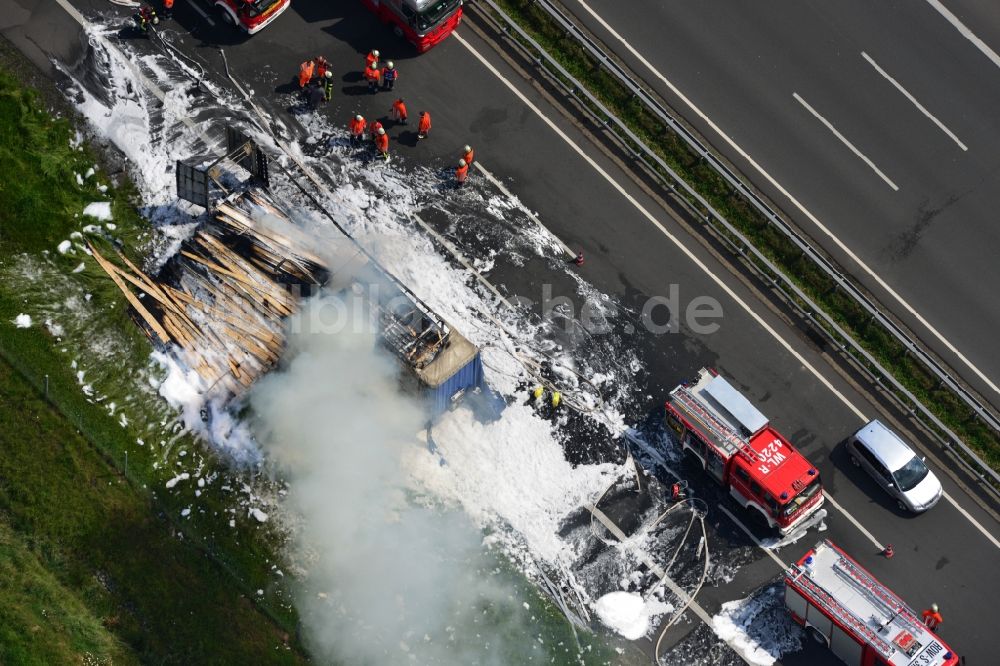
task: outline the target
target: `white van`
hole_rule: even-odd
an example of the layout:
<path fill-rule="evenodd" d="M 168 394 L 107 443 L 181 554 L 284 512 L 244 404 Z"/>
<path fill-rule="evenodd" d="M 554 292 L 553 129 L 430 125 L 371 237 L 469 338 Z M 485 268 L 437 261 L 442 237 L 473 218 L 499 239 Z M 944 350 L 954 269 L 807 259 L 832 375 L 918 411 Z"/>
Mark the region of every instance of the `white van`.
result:
<path fill-rule="evenodd" d="M 877 420 L 872 420 L 848 439 L 846 445 L 853 464 L 866 470 L 884 490 L 896 499 L 900 508 L 917 513 L 928 510 L 938 502 L 943 491 L 940 481 L 926 466 L 923 458 L 917 456 L 911 447 L 895 433 Z"/>

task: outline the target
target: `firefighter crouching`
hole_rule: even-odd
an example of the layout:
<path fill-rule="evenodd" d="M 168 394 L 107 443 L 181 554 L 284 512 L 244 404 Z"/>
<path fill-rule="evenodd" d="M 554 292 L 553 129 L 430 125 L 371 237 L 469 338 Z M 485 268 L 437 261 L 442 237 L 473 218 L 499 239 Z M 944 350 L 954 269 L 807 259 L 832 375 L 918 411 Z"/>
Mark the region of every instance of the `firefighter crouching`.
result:
<path fill-rule="evenodd" d="M 551 391 L 546 401 L 546 389 L 542 386 L 538 385 L 531 392 L 528 402 L 533 404 L 536 408 L 544 413 L 548 416 L 553 416 L 559 411 L 562 401 L 562 397 L 560 392 L 555 390 Z"/>
<path fill-rule="evenodd" d="M 153 26 L 157 25 L 159 21 L 155 11 L 151 6 L 146 5 L 140 8 L 138 12 L 132 17 L 138 29 L 143 35 L 147 35 Z"/>

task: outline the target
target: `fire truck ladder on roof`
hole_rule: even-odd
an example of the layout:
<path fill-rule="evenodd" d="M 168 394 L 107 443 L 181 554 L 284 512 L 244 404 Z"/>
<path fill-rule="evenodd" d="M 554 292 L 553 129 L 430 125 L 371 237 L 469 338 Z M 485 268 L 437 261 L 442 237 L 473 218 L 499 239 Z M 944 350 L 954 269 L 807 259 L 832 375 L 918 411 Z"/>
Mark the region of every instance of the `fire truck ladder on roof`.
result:
<path fill-rule="evenodd" d="M 694 414 L 712 434 L 720 440 L 728 442 L 751 461 L 755 462 L 759 460 L 757 453 L 748 443 L 723 424 L 708 410 L 701 405 L 699 401 L 686 386 L 681 386 L 674 391 L 673 395 L 686 409 Z"/>
<path fill-rule="evenodd" d="M 893 647 L 863 620 L 859 618 L 849 609 L 842 605 L 809 577 L 808 573 L 796 565 L 791 566 L 795 574 L 792 581 L 806 589 L 814 600 L 833 617 L 859 635 L 864 637 L 885 659 L 889 659 L 893 652 Z"/>
<path fill-rule="evenodd" d="M 880 583 L 874 579 L 858 565 L 846 557 L 840 556 L 835 566 L 835 570 L 839 575 L 848 577 L 859 585 L 863 591 L 881 602 L 886 607 L 890 614 L 901 620 L 912 631 L 918 631 L 919 627 L 911 609 L 903 602 Z"/>

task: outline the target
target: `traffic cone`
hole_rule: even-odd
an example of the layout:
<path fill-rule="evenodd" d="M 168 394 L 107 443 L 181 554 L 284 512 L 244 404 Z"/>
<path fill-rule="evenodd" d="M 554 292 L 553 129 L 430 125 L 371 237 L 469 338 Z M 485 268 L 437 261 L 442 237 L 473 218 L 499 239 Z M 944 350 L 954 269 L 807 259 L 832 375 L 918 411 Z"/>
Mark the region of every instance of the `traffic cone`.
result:
<path fill-rule="evenodd" d="M 572 261 L 573 264 L 578 266 L 584 264 L 584 255 L 582 251 L 579 251 L 576 256 Z"/>
<path fill-rule="evenodd" d="M 886 559 L 890 559 L 894 556 L 894 552 L 892 544 L 887 544 L 884 549 L 882 553 Z"/>

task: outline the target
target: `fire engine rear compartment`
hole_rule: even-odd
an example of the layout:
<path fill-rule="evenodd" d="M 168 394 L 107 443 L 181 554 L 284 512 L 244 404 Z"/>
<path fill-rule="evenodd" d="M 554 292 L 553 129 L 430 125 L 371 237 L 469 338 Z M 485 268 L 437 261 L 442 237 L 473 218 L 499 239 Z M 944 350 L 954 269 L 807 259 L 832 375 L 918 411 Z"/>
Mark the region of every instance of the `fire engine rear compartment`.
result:
<path fill-rule="evenodd" d="M 810 632 L 824 640 L 831 651 L 848 665 L 935 666 L 958 663 L 958 657 L 921 623 L 912 609 L 844 552 L 828 540 L 824 539 L 785 572 L 785 602 L 796 622 L 810 628 Z"/>

